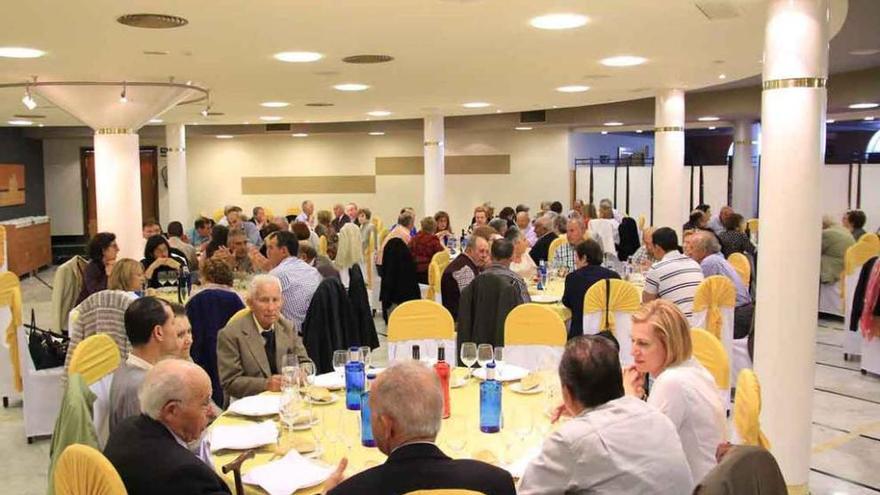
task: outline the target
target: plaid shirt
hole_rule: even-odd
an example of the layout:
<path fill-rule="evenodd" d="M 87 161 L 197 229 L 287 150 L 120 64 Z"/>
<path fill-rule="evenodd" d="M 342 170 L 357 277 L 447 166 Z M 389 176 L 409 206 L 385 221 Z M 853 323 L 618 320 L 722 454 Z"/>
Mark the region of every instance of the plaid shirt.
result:
<path fill-rule="evenodd" d="M 296 257 L 291 256 L 285 259 L 269 272 L 281 281 L 283 303 L 282 308 L 282 315 L 286 318 L 295 322 L 297 329 L 300 329 L 305 318 L 312 298 L 318 286 L 322 280 L 320 273 L 313 267 Z"/>
<path fill-rule="evenodd" d="M 557 248 L 554 259 L 551 265 L 551 269 L 567 268 L 569 273 L 575 270 L 575 247 L 566 242 Z"/>
<path fill-rule="evenodd" d="M 644 245 L 641 245 L 638 249 L 632 256 L 632 261 L 635 266 L 650 265 L 658 261 L 648 251 Z"/>

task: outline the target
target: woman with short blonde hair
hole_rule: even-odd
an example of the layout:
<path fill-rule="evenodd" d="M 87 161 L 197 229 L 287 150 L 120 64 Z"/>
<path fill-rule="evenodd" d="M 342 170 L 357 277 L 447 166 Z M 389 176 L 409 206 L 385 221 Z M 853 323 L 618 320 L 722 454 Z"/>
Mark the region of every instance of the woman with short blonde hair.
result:
<path fill-rule="evenodd" d="M 117 290 L 133 292 L 143 290 L 145 278 L 142 264 L 136 260 L 128 258 L 123 258 L 116 262 L 108 278 L 108 284 L 107 288 L 110 290 Z"/>

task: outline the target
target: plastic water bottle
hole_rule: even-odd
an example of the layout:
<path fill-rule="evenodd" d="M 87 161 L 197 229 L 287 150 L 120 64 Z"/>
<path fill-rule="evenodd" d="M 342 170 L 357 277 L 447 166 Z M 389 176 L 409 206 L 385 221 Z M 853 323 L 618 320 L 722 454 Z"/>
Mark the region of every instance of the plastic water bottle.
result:
<path fill-rule="evenodd" d="M 502 406 L 502 390 L 501 383 L 495 380 L 495 362 L 489 362 L 486 366 L 486 380 L 480 384 L 480 430 L 485 433 L 496 433 L 500 431 L 500 427 Z"/>
<path fill-rule="evenodd" d="M 544 290 L 546 285 L 547 271 L 546 261 L 541 259 L 538 269 L 538 278 L 537 289 L 540 291 Z"/>
<path fill-rule="evenodd" d="M 365 390 L 361 393 L 360 404 L 361 434 L 361 442 L 364 447 L 376 447 L 376 443 L 373 434 L 371 425 L 369 397 L 373 382 L 376 377 L 376 375 L 372 373 L 368 375 Z"/>
<path fill-rule="evenodd" d="M 191 293 L 192 281 L 192 275 L 187 265 L 183 265 L 182 270 L 185 288 L 185 294 L 187 299 Z"/>
<path fill-rule="evenodd" d="M 358 347 L 351 347 L 349 351 L 349 360 L 345 367 L 346 405 L 347 409 L 352 410 L 360 410 L 361 406 L 361 395 L 364 391 L 365 381 L 364 363 L 360 361 L 360 352 Z"/>

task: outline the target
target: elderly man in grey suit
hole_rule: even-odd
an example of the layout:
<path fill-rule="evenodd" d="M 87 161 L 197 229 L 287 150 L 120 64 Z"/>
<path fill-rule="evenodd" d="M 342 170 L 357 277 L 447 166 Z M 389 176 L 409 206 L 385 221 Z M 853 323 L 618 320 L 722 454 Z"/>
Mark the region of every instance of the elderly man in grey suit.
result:
<path fill-rule="evenodd" d="M 284 363 L 284 357 L 289 354 L 295 355 L 300 363 L 311 361 L 293 323 L 281 316 L 282 299 L 281 284 L 277 277 L 270 275 L 258 275 L 252 280 L 247 298 L 248 314 L 228 323 L 220 332 L 218 338 L 218 368 L 220 381 L 226 397 L 239 398 L 254 395 L 267 391 L 280 391 L 282 381 L 280 373 Z"/>

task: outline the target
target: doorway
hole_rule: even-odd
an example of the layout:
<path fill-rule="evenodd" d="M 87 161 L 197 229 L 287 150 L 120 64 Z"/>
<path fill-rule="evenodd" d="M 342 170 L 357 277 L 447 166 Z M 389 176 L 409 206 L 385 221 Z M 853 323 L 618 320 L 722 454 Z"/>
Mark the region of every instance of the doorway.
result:
<path fill-rule="evenodd" d="M 158 219 L 158 147 L 140 147 L 140 168 L 142 215 L 143 219 Z M 83 202 L 84 208 L 84 228 L 90 238 L 97 233 L 97 214 L 95 190 L 95 161 L 94 148 L 81 148 L 80 160 Z"/>

